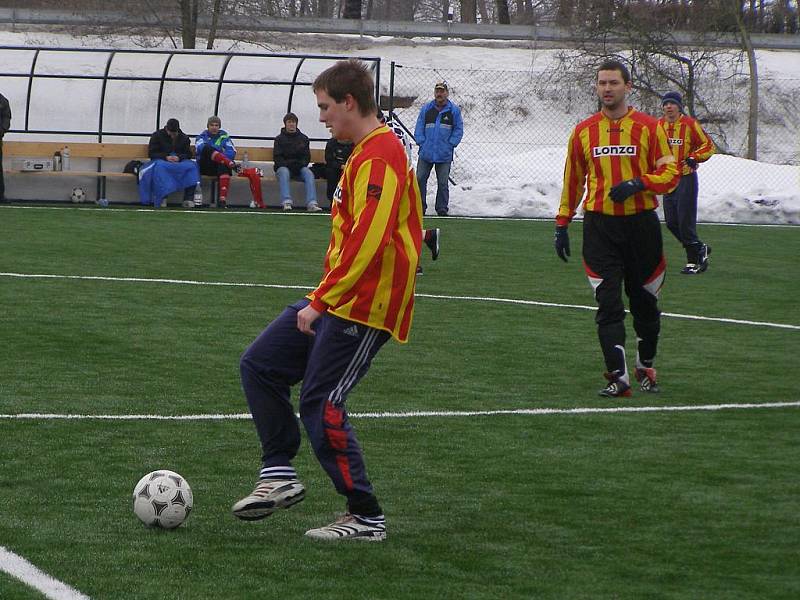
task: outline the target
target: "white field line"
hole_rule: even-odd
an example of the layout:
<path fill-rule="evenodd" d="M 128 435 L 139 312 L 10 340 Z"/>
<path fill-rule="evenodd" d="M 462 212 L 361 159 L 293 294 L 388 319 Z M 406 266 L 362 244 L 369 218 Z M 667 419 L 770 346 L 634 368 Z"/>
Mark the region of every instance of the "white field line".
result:
<path fill-rule="evenodd" d="M 242 282 L 211 282 L 207 281 L 171 279 L 73 275 L 17 273 L 11 272 L 0 272 L 0 277 L 5 277 L 39 279 L 63 279 L 109 281 L 116 282 L 151 283 L 181 285 L 236 287 L 313 290 L 315 286 L 252 283 Z M 485 302 L 586 310 L 597 310 L 594 306 L 547 302 L 531 300 L 478 296 L 463 296 L 417 293 L 416 297 L 423 298 L 464 301 Z M 800 330 L 800 325 L 778 323 L 727 318 L 664 312 L 663 316 L 675 318 L 706 321 L 794 330 Z"/>
<path fill-rule="evenodd" d="M 301 211 L 284 212 L 280 211 L 240 210 L 217 211 L 213 210 L 169 210 L 149 208 L 133 208 L 133 204 L 127 210 L 116 210 L 89 205 L 81 206 L 50 206 L 10 205 L 1 207 L 0 209 L 37 210 L 74 210 L 116 212 L 120 214 L 133 212 L 142 213 L 157 213 L 167 215 L 214 215 L 218 216 L 245 215 L 261 217 L 296 217 L 300 216 L 321 217 L 327 216 L 327 213 L 308 213 Z M 541 222 L 554 223 L 554 219 L 550 217 L 479 216 L 455 215 L 444 217 L 433 215 L 426 215 L 425 219 L 453 221 L 458 220 L 499 221 L 503 222 L 508 221 Z M 782 228 L 798 228 L 798 225 L 791 224 L 719 222 L 709 221 L 697 221 L 700 225 L 731 227 Z M 574 221 L 579 222 L 583 220 L 581 216 L 577 216 Z"/>
<path fill-rule="evenodd" d="M 800 408 L 800 401 L 787 402 L 755 403 L 664 406 L 580 407 L 568 409 L 543 408 L 472 411 L 418 411 L 349 413 L 349 417 L 357 419 L 425 418 L 443 417 L 447 418 L 514 415 L 570 415 L 593 414 L 711 411 L 778 408 Z M 0 414 L 0 419 L 15 420 L 97 420 L 120 421 L 148 420 L 163 421 L 205 421 L 248 420 L 252 417 L 247 413 L 223 414 L 167 415 L 142 414 L 104 415 L 74 414 L 25 413 L 18 414 Z"/>
<path fill-rule="evenodd" d="M 54 600 L 89 600 L 89 597 L 46 574 L 31 563 L 18 555 L 0 546 L 0 570 L 5 572 L 40 592 L 47 598 Z"/>

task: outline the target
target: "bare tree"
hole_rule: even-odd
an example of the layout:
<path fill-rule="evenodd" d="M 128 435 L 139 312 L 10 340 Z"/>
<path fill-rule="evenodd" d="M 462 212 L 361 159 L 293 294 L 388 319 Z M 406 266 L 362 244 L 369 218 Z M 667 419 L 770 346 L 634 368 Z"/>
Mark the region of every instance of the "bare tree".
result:
<path fill-rule="evenodd" d="M 497 22 L 500 24 L 510 24 L 511 22 L 509 13 L 509 9 L 508 0 L 495 0 L 497 9 Z"/>
<path fill-rule="evenodd" d="M 343 18 L 348 19 L 362 19 L 362 0 L 344 0 L 344 7 Z"/>

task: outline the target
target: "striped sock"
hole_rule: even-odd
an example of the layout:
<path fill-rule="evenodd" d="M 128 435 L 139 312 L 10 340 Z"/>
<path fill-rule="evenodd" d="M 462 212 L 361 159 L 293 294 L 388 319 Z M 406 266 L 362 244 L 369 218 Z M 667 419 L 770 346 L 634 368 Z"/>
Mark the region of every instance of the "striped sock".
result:
<path fill-rule="evenodd" d="M 259 479 L 271 479 L 294 480 L 299 479 L 295 470 L 290 464 L 285 466 L 279 466 L 265 467 L 261 469 Z"/>

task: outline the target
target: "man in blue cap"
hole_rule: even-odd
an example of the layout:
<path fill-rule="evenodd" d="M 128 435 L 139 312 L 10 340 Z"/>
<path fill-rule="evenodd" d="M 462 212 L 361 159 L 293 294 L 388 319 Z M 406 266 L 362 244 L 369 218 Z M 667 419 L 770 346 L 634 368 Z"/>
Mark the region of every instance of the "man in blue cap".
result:
<path fill-rule="evenodd" d="M 697 169 L 699 164 L 707 160 L 715 153 L 715 146 L 697 121 L 683 113 L 683 103 L 681 94 L 671 90 L 662 97 L 663 116 L 658 122 L 666 133 L 669 145 L 678 166 L 681 177 L 678 186 L 670 193 L 664 195 L 663 202 L 666 225 L 670 231 L 683 246 L 686 252 L 687 263 L 680 273 L 691 275 L 705 272 L 708 266 L 711 248 L 699 239 L 696 229 L 697 215 L 698 188 Z"/>

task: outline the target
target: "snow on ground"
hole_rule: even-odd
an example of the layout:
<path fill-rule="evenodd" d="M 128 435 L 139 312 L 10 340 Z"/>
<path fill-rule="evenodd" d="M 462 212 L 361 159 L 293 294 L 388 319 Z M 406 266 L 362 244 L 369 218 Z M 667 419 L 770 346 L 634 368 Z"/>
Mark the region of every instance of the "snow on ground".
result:
<path fill-rule="evenodd" d="M 513 154 L 492 154 L 476 157 L 468 152 L 457 153 L 460 177 L 451 191 L 451 213 L 457 215 L 527 217 L 551 218 L 555 214 L 560 198 L 565 152 L 564 143 L 555 144 Z M 421 67 L 440 73 L 456 70 L 487 70 L 524 71 L 534 75 L 546 68 L 554 51 L 501 42 L 441 42 L 437 40 L 406 40 L 344 36 L 292 35 L 282 35 L 283 45 L 273 44 L 270 50 L 277 52 L 353 54 L 363 56 L 377 56 L 388 63 L 392 61 L 410 67 Z M 711 222 L 772 223 L 800 224 L 800 167 L 756 162 L 730 156 L 716 155 L 700 167 L 699 174 L 700 188 L 699 219 Z M 60 47 L 133 47 L 129 39 L 86 36 L 80 38 L 39 32 L 33 34 L 0 32 L 0 45 L 50 45 Z M 780 51 L 759 51 L 760 73 L 784 82 L 789 90 L 800 86 L 800 61 L 796 52 Z M 467 123 L 476 136 L 496 134 L 496 123 Z M 234 49 L 239 52 L 264 52 L 264 48 L 238 43 Z M 587 116 L 579 107 L 567 120 L 575 124 Z M 429 183 L 429 204 L 433 205 L 434 175 Z M 216 49 L 226 50 L 231 47 L 221 42 Z M 569 132 L 569 127 L 562 127 L 564 140 Z M 537 125 L 526 121 L 519 126 L 532 127 Z M 531 175 L 530 165 L 536 165 L 535 175 Z M 800 149 L 800 136 L 794 135 L 796 142 Z M 95 112 L 96 107 L 84 107 Z"/>

